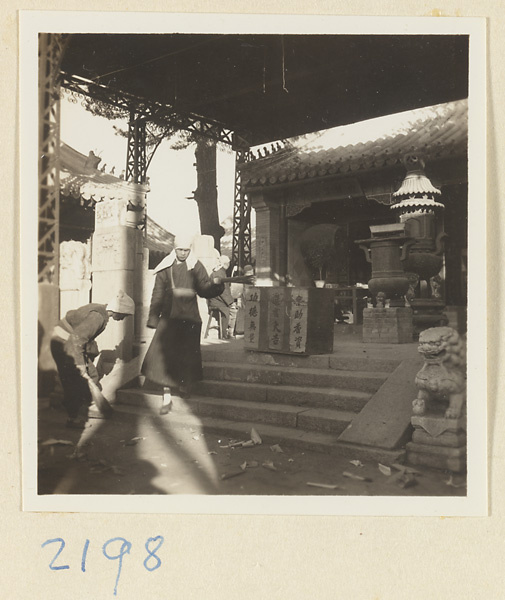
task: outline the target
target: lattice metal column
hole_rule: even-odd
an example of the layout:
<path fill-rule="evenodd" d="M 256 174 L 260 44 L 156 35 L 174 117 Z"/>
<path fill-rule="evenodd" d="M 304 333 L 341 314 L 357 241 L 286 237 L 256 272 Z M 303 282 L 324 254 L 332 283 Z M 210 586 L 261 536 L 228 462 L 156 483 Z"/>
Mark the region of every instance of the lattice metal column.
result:
<path fill-rule="evenodd" d="M 137 116 L 134 111 L 131 111 L 128 127 L 128 144 L 127 153 L 126 176 L 126 181 L 132 181 L 135 183 L 145 183 L 147 167 L 146 158 L 146 122 L 145 118 Z"/>
<path fill-rule="evenodd" d="M 251 227 L 250 216 L 251 206 L 247 197 L 241 184 L 240 165 L 246 162 L 249 156 L 249 150 L 236 150 L 235 173 L 235 181 L 234 200 L 233 223 L 232 265 L 242 268 L 247 264 L 251 264 Z"/>
<path fill-rule="evenodd" d="M 40 34 L 39 39 L 39 217 L 38 262 L 38 281 L 50 281 L 58 286 L 59 280 L 59 193 L 60 189 L 59 172 L 60 124 L 60 91 L 59 72 L 66 36 L 59 34 Z"/>

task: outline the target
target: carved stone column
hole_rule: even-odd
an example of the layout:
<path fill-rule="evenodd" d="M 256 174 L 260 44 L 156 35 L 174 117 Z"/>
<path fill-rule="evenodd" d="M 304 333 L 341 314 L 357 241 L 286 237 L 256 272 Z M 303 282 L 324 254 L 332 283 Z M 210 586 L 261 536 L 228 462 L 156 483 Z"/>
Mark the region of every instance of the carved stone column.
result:
<path fill-rule="evenodd" d="M 280 244 L 284 239 L 282 225 L 283 211 L 280 205 L 271 204 L 266 202 L 263 196 L 257 196 L 252 197 L 252 205 L 256 212 L 256 271 L 257 285 L 268 287 L 282 285 L 285 277 L 285 261 L 282 259 L 283 255 L 280 249 Z"/>
<path fill-rule="evenodd" d="M 128 362 L 134 356 L 134 338 L 138 341 L 141 336 L 143 311 L 143 270 L 145 262 L 143 243 L 143 233 L 138 227 L 142 218 L 131 218 L 140 215 L 141 210 L 133 210 L 132 207 L 143 208 L 147 187 L 134 183 L 125 183 L 120 198 L 109 198 L 97 203 L 95 211 L 95 231 L 92 242 L 92 271 L 93 275 L 92 302 L 106 303 L 121 289 L 134 299 L 136 306 L 136 313 L 133 319 L 129 318 L 119 321 L 111 321 L 105 331 L 98 339 L 105 371 L 118 359 Z"/>

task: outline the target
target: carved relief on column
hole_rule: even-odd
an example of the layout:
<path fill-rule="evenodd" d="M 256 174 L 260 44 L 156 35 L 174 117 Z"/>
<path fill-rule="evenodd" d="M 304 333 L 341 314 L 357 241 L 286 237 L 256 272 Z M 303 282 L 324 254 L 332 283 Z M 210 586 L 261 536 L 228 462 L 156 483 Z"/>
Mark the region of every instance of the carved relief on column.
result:
<path fill-rule="evenodd" d="M 289 218 L 295 216 L 299 214 L 306 208 L 311 206 L 312 204 L 309 200 L 304 202 L 288 203 L 286 205 L 286 217 Z"/>
<path fill-rule="evenodd" d="M 85 243 L 76 241 L 65 241 L 60 244 L 60 260 L 59 277 L 61 294 L 60 305 L 60 315 L 64 316 L 68 310 L 87 304 L 90 300 L 91 280 L 91 246 L 90 242 Z"/>

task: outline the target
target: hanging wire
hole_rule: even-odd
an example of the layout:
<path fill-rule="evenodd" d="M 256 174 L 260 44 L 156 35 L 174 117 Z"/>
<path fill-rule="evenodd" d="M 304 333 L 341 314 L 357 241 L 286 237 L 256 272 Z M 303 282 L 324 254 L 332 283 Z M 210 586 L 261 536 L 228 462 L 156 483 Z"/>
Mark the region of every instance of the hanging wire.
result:
<path fill-rule="evenodd" d="M 187 47 L 161 55 L 145 61 L 106 73 L 99 75 L 91 80 L 94 81 L 99 81 L 101 78 L 109 76 L 113 74 L 124 72 L 129 70 L 138 68 L 145 65 L 162 60 L 168 57 L 177 55 L 182 53 L 212 42 L 213 40 L 207 39 Z"/>
<path fill-rule="evenodd" d="M 284 36 L 281 36 L 282 50 L 282 86 L 283 90 L 287 93 L 289 93 L 289 91 L 286 87 L 286 83 L 285 76 L 286 72 L 285 67 L 285 55 L 284 40 Z"/>
<path fill-rule="evenodd" d="M 267 54 L 266 46 L 264 46 L 263 49 L 263 79 L 262 83 L 263 87 L 263 94 L 267 93 L 266 92 L 266 52 Z"/>

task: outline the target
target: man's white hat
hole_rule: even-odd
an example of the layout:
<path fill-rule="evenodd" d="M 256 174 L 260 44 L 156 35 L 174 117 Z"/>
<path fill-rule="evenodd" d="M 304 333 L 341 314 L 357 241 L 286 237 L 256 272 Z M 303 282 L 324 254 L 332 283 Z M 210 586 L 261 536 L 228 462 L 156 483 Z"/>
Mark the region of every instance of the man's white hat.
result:
<path fill-rule="evenodd" d="M 132 298 L 126 294 L 123 290 L 119 290 L 116 296 L 107 304 L 106 309 L 113 312 L 122 314 L 133 315 L 135 312 L 135 304 Z"/>

